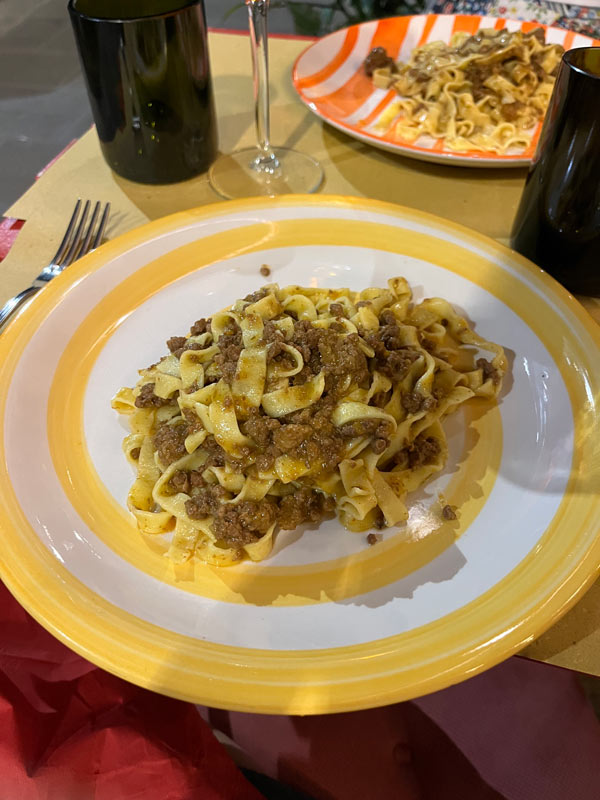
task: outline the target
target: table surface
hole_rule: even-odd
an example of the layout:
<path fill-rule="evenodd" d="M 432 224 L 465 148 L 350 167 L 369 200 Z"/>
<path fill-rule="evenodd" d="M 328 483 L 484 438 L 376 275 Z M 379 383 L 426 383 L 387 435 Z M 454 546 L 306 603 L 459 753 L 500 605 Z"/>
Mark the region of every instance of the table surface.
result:
<path fill-rule="evenodd" d="M 461 223 L 506 244 L 527 171 L 520 169 L 487 169 L 440 166 L 393 155 L 354 140 L 325 125 L 301 104 L 291 84 L 291 64 L 307 45 L 306 41 L 272 37 L 270 47 L 271 93 L 271 138 L 275 144 L 293 147 L 312 154 L 320 160 L 326 173 L 322 193 L 368 197 L 410 206 Z M 90 130 L 53 164 L 5 214 L 27 220 L 14 245 L 0 267 L 0 304 L 26 286 L 55 252 L 77 197 L 111 201 L 113 211 L 107 234 L 110 239 L 148 221 L 176 211 L 219 201 L 204 175 L 184 183 L 168 186 L 149 186 L 132 183 L 113 174 L 103 161 L 95 131 Z M 248 36 L 222 33 L 210 33 L 210 51 L 219 126 L 220 151 L 225 152 L 254 143 L 254 121 Z M 600 580 L 569 613 L 522 652 L 530 658 L 600 676 Z M 581 298 L 583 306 L 600 323 L 600 300 Z"/>

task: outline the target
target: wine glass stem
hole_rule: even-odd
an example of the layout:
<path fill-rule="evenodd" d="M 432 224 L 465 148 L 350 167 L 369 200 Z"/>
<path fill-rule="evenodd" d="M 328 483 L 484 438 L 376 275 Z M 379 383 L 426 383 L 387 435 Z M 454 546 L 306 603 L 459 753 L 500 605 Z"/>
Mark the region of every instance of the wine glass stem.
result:
<path fill-rule="evenodd" d="M 256 168 L 271 171 L 279 166 L 270 144 L 269 84 L 268 57 L 268 18 L 269 0 L 246 0 L 249 14 L 249 25 L 252 55 L 256 131 L 257 143 L 260 153 L 255 163 Z"/>

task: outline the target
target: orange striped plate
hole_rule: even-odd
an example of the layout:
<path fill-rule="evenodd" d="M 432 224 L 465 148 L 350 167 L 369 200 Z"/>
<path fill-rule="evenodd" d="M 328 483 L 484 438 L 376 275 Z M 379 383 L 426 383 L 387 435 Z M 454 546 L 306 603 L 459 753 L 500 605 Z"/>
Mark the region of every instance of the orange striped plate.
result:
<path fill-rule="evenodd" d="M 483 28 L 489 28 L 527 31 L 539 26 L 546 30 L 546 40 L 569 49 L 600 44 L 600 41 L 574 32 L 535 23 L 472 15 L 449 15 L 428 14 L 374 20 L 337 31 L 313 43 L 296 60 L 293 70 L 293 83 L 302 101 L 324 121 L 355 138 L 384 149 L 422 160 L 473 166 L 522 166 L 528 164 L 534 152 L 541 125 L 536 130 L 528 149 L 500 155 L 490 152 L 469 151 L 457 153 L 445 148 L 443 140 L 423 136 L 413 143 L 398 141 L 390 130 L 382 132 L 374 127 L 380 115 L 397 96 L 394 91 L 375 88 L 362 69 L 364 59 L 373 47 L 382 46 L 396 60 L 407 61 L 415 47 L 438 40 L 448 43 L 454 33 L 463 31 L 472 34 Z"/>

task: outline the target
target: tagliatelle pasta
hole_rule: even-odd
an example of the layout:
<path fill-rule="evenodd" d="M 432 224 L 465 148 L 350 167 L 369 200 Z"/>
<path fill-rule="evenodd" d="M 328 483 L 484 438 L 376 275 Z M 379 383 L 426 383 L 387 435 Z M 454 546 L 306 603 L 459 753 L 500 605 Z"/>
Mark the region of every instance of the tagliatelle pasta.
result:
<path fill-rule="evenodd" d="M 447 448 L 442 419 L 472 397 L 496 398 L 507 366 L 502 347 L 479 337 L 445 300 L 435 297 L 414 305 L 406 279 L 394 278 L 383 288 L 352 290 L 267 286 L 208 319 L 197 320 L 188 336 L 175 336 L 167 342 L 170 353 L 141 373 L 136 387 L 120 389 L 112 402 L 115 410 L 130 415 L 131 433 L 124 441 L 124 451 L 137 473 L 127 502 L 143 533 L 173 533 L 168 556 L 180 563 L 193 556 L 213 564 L 229 565 L 245 557 L 258 561 L 269 555 L 277 528 L 292 529 L 305 522 L 315 523 L 336 513 L 345 526 L 354 532 L 399 525 L 407 519 L 406 496 L 446 464 Z"/>
<path fill-rule="evenodd" d="M 394 89 L 400 97 L 386 108 L 375 124 L 378 129 L 391 131 L 396 139 L 412 142 L 424 135 L 444 140 L 445 147 L 454 151 L 478 150 L 500 153 L 523 150 L 529 145 L 536 125 L 547 109 L 564 47 L 546 43 L 543 29 L 537 28 L 528 33 L 483 29 L 473 36 L 456 32 L 449 45 L 440 41 L 432 42 L 415 49 L 406 64 L 395 64 L 380 47 L 371 52 L 365 62 L 365 69 L 377 87 Z"/>

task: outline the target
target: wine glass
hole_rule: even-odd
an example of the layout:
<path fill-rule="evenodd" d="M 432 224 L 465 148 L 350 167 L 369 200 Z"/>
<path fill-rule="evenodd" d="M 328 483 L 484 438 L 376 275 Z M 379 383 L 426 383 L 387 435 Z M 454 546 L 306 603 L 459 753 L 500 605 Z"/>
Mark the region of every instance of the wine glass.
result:
<path fill-rule="evenodd" d="M 323 172 L 319 163 L 309 155 L 284 147 L 273 147 L 270 142 L 268 54 L 268 20 L 269 0 L 245 0 L 248 11 L 252 58 L 257 146 L 243 149 L 219 157 L 209 169 L 209 179 L 213 188 L 225 198 L 230 199 L 260 195 L 271 196 L 294 193 L 310 193 L 319 188 L 323 178 Z"/>

